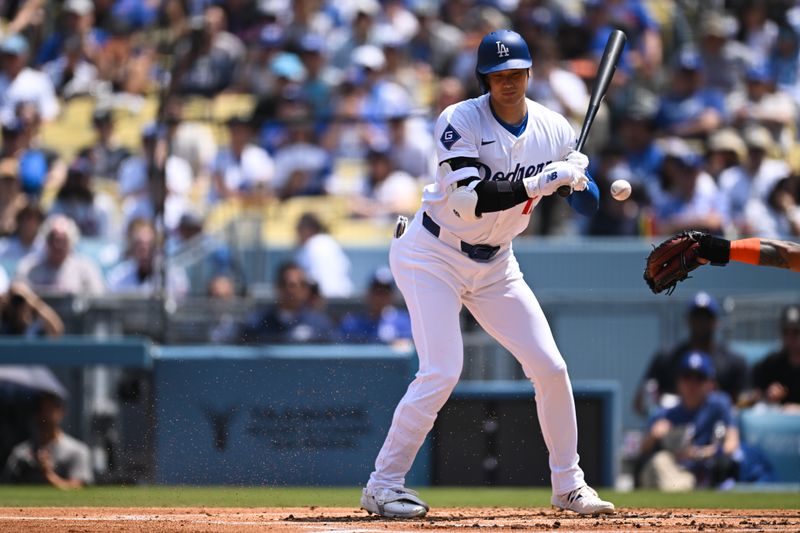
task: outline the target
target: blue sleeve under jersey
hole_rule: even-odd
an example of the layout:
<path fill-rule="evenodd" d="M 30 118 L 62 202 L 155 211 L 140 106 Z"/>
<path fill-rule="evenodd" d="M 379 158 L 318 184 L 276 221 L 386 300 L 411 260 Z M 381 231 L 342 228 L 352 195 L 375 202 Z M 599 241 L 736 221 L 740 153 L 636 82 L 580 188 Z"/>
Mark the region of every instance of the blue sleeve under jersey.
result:
<path fill-rule="evenodd" d="M 582 215 L 589 217 L 595 214 L 599 206 L 599 188 L 589 173 L 585 173 L 590 180 L 586 189 L 582 191 L 573 192 L 567 199 L 570 206 L 577 212 Z"/>

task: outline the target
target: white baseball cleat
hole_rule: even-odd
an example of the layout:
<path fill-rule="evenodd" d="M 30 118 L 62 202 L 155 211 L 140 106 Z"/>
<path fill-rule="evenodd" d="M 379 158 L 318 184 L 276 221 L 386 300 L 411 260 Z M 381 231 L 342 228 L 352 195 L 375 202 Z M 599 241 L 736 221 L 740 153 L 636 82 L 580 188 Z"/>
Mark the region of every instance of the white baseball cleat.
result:
<path fill-rule="evenodd" d="M 551 499 L 551 504 L 563 510 L 570 510 L 583 515 L 604 514 L 615 514 L 615 504 L 600 499 L 596 491 L 587 485 L 583 486 L 568 493 L 560 495 L 553 495 Z"/>
<path fill-rule="evenodd" d="M 375 489 L 363 488 L 360 502 L 361 508 L 372 514 L 390 518 L 416 518 L 426 516 L 430 506 L 420 499 L 417 492 L 403 487 L 390 489 L 382 488 Z"/>

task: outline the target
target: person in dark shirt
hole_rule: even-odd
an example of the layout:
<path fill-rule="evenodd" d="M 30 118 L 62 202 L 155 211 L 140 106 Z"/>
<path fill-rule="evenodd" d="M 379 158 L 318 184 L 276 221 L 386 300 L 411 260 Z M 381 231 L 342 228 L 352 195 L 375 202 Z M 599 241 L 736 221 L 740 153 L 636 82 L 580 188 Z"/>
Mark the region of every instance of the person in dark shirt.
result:
<path fill-rule="evenodd" d="M 344 341 L 354 343 L 376 343 L 395 344 L 411 341 L 411 324 L 408 312 L 393 305 L 394 293 L 394 281 L 390 269 L 386 267 L 381 267 L 374 273 L 366 295 L 365 307 L 362 311 L 345 315 L 341 320 L 340 331 Z"/>
<path fill-rule="evenodd" d="M 641 453 L 648 458 L 640 474 L 641 486 L 669 490 L 689 490 L 696 487 L 717 486 L 725 481 L 735 479 L 737 472 L 737 459 L 740 452 L 740 439 L 731 402 L 727 395 L 714 390 L 715 369 L 708 354 L 698 351 L 690 351 L 680 359 L 677 381 L 679 403 L 673 407 L 661 410 L 650 419 L 647 434 L 642 443 Z"/>
<path fill-rule="evenodd" d="M 782 344 L 779 350 L 768 355 L 753 367 L 753 384 L 757 397 L 767 403 L 783 405 L 785 409 L 800 410 L 800 305 L 790 305 L 781 312 L 780 326 L 782 339 Z"/>
<path fill-rule="evenodd" d="M 735 403 L 747 385 L 748 369 L 746 361 L 739 355 L 733 352 L 715 339 L 720 311 L 719 303 L 706 292 L 698 292 L 692 300 L 687 313 L 689 337 L 669 351 L 657 353 L 651 361 L 639 387 L 635 399 L 635 409 L 643 416 L 649 415 L 648 401 L 659 404 L 669 399 L 664 395 L 675 395 L 677 391 L 676 384 L 680 362 L 686 353 L 696 350 L 709 354 L 715 369 L 717 387 L 731 398 Z"/>
<path fill-rule="evenodd" d="M 293 262 L 285 262 L 279 268 L 276 283 L 277 300 L 275 304 L 258 314 L 241 328 L 238 335 L 240 343 L 247 344 L 314 342 L 333 342 L 339 337 L 332 321 L 327 315 L 313 307 L 311 300 L 312 293 L 310 284 L 305 273 L 300 266 Z"/>

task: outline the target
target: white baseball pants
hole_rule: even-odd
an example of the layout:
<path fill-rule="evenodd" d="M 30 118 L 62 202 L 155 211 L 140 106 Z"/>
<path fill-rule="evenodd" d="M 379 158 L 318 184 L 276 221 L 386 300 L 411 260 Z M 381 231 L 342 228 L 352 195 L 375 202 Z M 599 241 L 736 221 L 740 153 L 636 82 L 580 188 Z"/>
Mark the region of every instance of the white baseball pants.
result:
<path fill-rule="evenodd" d="M 419 358 L 419 370 L 397 407 L 386 439 L 376 459 L 375 468 L 368 482 L 370 489 L 404 486 L 406 475 L 442 407 L 460 378 L 463 361 L 463 346 L 459 318 L 461 306 L 465 305 L 484 329 L 517 358 L 535 388 L 538 418 L 549 454 L 552 487 L 555 494 L 564 494 L 584 485 L 584 477 L 577 451 L 577 426 L 573 394 L 565 363 L 556 345 L 544 314 L 532 291 L 524 281 L 510 244 L 503 246 L 491 263 L 478 263 L 435 237 L 422 227 L 418 213 L 402 238 L 393 240 L 390 252 L 390 267 L 411 315 L 413 338 Z"/>

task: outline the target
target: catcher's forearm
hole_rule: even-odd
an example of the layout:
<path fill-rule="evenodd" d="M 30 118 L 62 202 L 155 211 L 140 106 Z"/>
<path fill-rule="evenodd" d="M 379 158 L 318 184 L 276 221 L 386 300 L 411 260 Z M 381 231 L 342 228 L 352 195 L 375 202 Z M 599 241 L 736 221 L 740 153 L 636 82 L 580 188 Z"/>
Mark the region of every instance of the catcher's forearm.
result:
<path fill-rule="evenodd" d="M 800 244 L 770 239 L 749 238 L 731 241 L 705 234 L 700 240 L 698 252 L 699 257 L 708 260 L 713 264 L 726 265 L 730 260 L 763 266 L 770 266 L 790 269 L 794 271 L 800 271 Z"/>
<path fill-rule="evenodd" d="M 800 244 L 784 241 L 768 239 L 760 239 L 760 254 L 759 265 L 771 266 L 790 269 L 796 272 L 800 272 Z"/>

